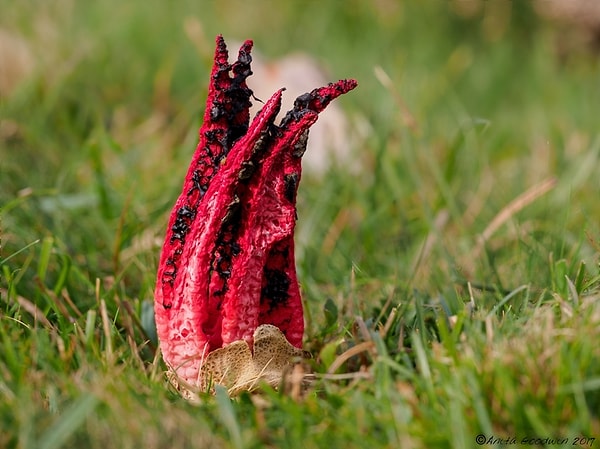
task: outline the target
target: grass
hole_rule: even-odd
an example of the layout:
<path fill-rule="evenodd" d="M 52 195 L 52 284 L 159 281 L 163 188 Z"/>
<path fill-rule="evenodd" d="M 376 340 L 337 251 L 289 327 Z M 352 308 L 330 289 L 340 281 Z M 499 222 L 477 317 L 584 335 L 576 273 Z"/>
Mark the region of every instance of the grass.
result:
<path fill-rule="evenodd" d="M 575 437 L 600 438 L 600 290 L 597 168 L 600 152 L 596 115 L 599 102 L 597 53 L 580 45 L 558 50 L 563 32 L 539 20 L 525 3 L 512 2 L 508 14 L 497 1 L 468 19 L 458 15 L 450 2 L 346 2 L 289 2 L 275 9 L 270 2 L 174 2 L 167 7 L 156 2 L 9 2 L 0 19 L 0 27 L 22 37 L 36 62 L 20 84 L 0 99 L 0 210 L 2 221 L 0 312 L 0 448 L 109 447 L 128 448 L 205 447 L 476 447 L 476 435 L 484 435 L 490 446 L 515 439 L 514 445 L 553 445 L 543 438 L 568 439 L 568 444 L 596 447 L 600 442 Z M 261 394 L 230 400 L 221 390 L 198 405 L 188 404 L 167 386 L 149 322 L 157 260 L 168 212 L 178 193 L 195 144 L 203 107 L 214 34 L 231 39 L 254 38 L 257 49 L 271 59 L 300 48 L 322 60 L 333 78 L 356 77 L 361 86 L 339 102 L 351 117 L 368 124 L 370 132 L 356 155 L 362 171 L 352 175 L 334 168 L 321 179 L 306 175 L 300 187 L 298 268 L 307 311 L 306 349 L 311 350 L 316 381 L 304 395 L 264 389 Z"/>

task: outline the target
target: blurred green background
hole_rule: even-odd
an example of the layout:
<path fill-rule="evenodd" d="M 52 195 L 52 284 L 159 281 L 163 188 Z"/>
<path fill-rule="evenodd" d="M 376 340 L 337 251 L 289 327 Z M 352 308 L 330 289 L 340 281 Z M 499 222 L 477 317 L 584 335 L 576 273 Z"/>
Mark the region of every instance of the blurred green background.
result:
<path fill-rule="evenodd" d="M 354 155 L 361 168 L 357 176 L 333 169 L 321 179 L 306 177 L 300 188 L 300 273 L 309 299 L 321 296 L 328 283 L 337 288 L 349 280 L 352 269 L 363 274 L 366 282 L 389 280 L 431 290 L 443 289 L 455 280 L 516 285 L 547 272 L 548 254 L 566 258 L 574 247 L 594 266 L 598 229 L 597 182 L 593 171 L 598 158 L 597 111 L 600 101 L 597 52 L 591 41 L 594 31 L 575 23 L 546 20 L 530 2 L 488 1 L 312 1 L 280 2 L 202 1 L 2 1 L 0 27 L 17 55 L 4 51 L 2 62 L 6 80 L 0 108 L 0 203 L 2 211 L 4 274 L 23 296 L 35 296 L 36 276 L 58 291 L 67 286 L 80 303 L 89 302 L 96 278 L 116 280 L 126 297 L 151 299 L 156 263 L 167 215 L 178 193 L 195 144 L 203 110 L 215 34 L 222 33 L 227 40 L 254 39 L 256 50 L 271 61 L 297 50 L 313 55 L 333 79 L 352 77 L 359 81 L 359 88 L 338 102 L 350 117 L 369 131 Z M 527 208 L 513 232 L 490 244 L 486 258 L 474 253 L 478 237 L 502 207 L 536 184 L 555 177 L 559 186 Z M 436 236 L 429 262 L 418 263 L 427 236 Z M 376 75 L 378 69 L 389 76 L 391 85 L 381 84 Z M 36 264 L 43 253 L 47 259 L 42 269 Z"/>

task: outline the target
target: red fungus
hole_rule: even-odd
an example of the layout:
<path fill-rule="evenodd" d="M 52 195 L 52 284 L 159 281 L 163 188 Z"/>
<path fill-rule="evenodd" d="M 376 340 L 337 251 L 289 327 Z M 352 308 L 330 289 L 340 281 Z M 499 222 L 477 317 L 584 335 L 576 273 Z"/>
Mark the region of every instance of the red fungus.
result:
<path fill-rule="evenodd" d="M 159 265 L 155 295 L 156 324 L 164 359 L 177 378 L 192 386 L 201 385 L 200 370 L 208 355 L 215 350 L 241 340 L 251 346 L 258 327 L 265 324 L 276 326 L 294 347 L 301 348 L 304 327 L 302 303 L 295 269 L 293 236 L 296 218 L 296 195 L 301 173 L 301 158 L 306 147 L 309 128 L 330 101 L 356 87 L 355 80 L 342 80 L 298 97 L 293 110 L 288 112 L 279 125 L 273 124 L 281 104 L 282 88 L 270 98 L 248 128 L 251 91 L 245 80 L 252 73 L 250 68 L 252 41 L 246 41 L 239 50 L 237 61 L 229 65 L 226 45 L 222 37 L 218 36 L 203 125 L 199 133 L 200 140 L 185 179 L 183 189 L 171 213 Z"/>

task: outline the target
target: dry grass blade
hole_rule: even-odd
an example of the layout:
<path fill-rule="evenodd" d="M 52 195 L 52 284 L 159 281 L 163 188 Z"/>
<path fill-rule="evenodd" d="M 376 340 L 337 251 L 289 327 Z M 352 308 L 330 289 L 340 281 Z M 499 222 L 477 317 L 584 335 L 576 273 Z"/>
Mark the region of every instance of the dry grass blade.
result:
<path fill-rule="evenodd" d="M 355 320 L 356 320 L 356 324 L 361 335 L 363 340 L 368 341 L 372 341 L 371 335 L 369 330 L 367 326 L 362 317 L 356 315 Z"/>
<path fill-rule="evenodd" d="M 321 379 L 330 380 L 334 380 L 338 381 L 343 380 L 368 379 L 372 379 L 372 375 L 369 371 L 359 371 L 348 373 L 331 374 L 325 373 L 327 374 L 315 374 L 315 376 Z"/>
<path fill-rule="evenodd" d="M 124 311 L 125 311 L 128 318 L 127 321 L 127 326 L 126 328 L 129 336 L 133 339 L 135 339 L 135 333 L 134 326 L 143 335 L 144 339 L 144 344 L 149 346 L 152 351 L 156 351 L 156 346 L 148 335 L 141 322 L 138 316 L 129 301 L 125 300 L 126 301 L 120 301 L 120 305 L 122 305 Z"/>
<path fill-rule="evenodd" d="M 102 319 L 103 330 L 106 342 L 105 351 L 106 349 L 106 358 L 108 363 L 112 365 L 113 359 L 113 348 L 112 343 L 111 332 L 110 328 L 111 326 L 108 314 L 105 300 L 101 298 L 100 303 L 100 311 Z"/>
<path fill-rule="evenodd" d="M 394 85 L 393 81 L 381 66 L 374 66 L 374 74 L 377 79 L 382 85 L 385 88 L 391 93 L 402 114 L 402 123 L 414 133 L 418 133 L 419 129 L 418 123 Z"/>
<path fill-rule="evenodd" d="M 33 317 L 35 322 L 39 322 L 45 327 L 49 329 L 54 329 L 53 325 L 46 317 L 43 313 L 34 303 L 27 299 L 23 297 L 18 295 L 13 295 L 14 299 L 19 306 Z M 3 289 L 0 289 L 0 297 L 7 298 L 8 301 L 9 296 L 10 297 L 7 290 Z"/>
<path fill-rule="evenodd" d="M 76 320 L 71 314 L 62 298 L 46 287 L 43 283 L 38 280 L 37 283 L 40 290 L 44 292 L 50 299 L 62 316 L 66 317 L 70 321 L 68 322 L 74 323 Z M 74 309 L 78 312 L 77 308 Z"/>
<path fill-rule="evenodd" d="M 474 257 L 477 257 L 485 244 L 497 230 L 513 216 L 540 197 L 554 188 L 557 182 L 556 178 L 551 178 L 533 186 L 505 206 L 491 221 L 479 237 L 477 245 L 474 251 Z"/>
<path fill-rule="evenodd" d="M 396 307 L 392 308 L 384 326 L 383 327 L 380 331 L 380 334 L 381 338 L 385 338 L 391 327 L 394 323 L 396 319 L 398 310 Z"/>
<path fill-rule="evenodd" d="M 83 315 L 82 313 L 77 306 L 73 301 L 70 296 L 68 290 L 64 287 L 61 291 L 61 295 L 64 300 L 75 313 L 79 319 Z"/>
<path fill-rule="evenodd" d="M 322 247 L 322 251 L 325 256 L 330 255 L 333 251 L 338 240 L 343 230 L 347 227 L 349 222 L 350 222 L 351 214 L 348 209 L 342 209 L 337 215 L 333 221 L 323 241 Z"/>
<path fill-rule="evenodd" d="M 344 363 L 352 357 L 366 351 L 369 352 L 375 350 L 375 345 L 373 341 L 366 341 L 359 344 L 347 350 L 336 358 L 328 369 L 327 373 L 332 374 L 336 372 Z"/>
<path fill-rule="evenodd" d="M 437 213 L 433 223 L 433 229 L 428 234 L 420 250 L 417 254 L 412 264 L 413 277 L 416 277 L 421 267 L 427 266 L 427 262 L 439 238 L 449 221 L 450 215 L 449 211 L 446 208 Z"/>

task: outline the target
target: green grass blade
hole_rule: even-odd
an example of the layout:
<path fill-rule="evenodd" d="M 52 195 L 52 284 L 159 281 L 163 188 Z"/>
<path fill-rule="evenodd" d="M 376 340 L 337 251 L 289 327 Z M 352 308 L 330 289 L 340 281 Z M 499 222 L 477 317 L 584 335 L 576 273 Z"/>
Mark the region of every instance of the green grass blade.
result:
<path fill-rule="evenodd" d="M 79 398 L 55 421 L 54 425 L 43 433 L 40 437 L 37 448 L 41 449 L 59 449 L 68 441 L 95 409 L 100 401 L 92 394 L 85 394 Z"/>

